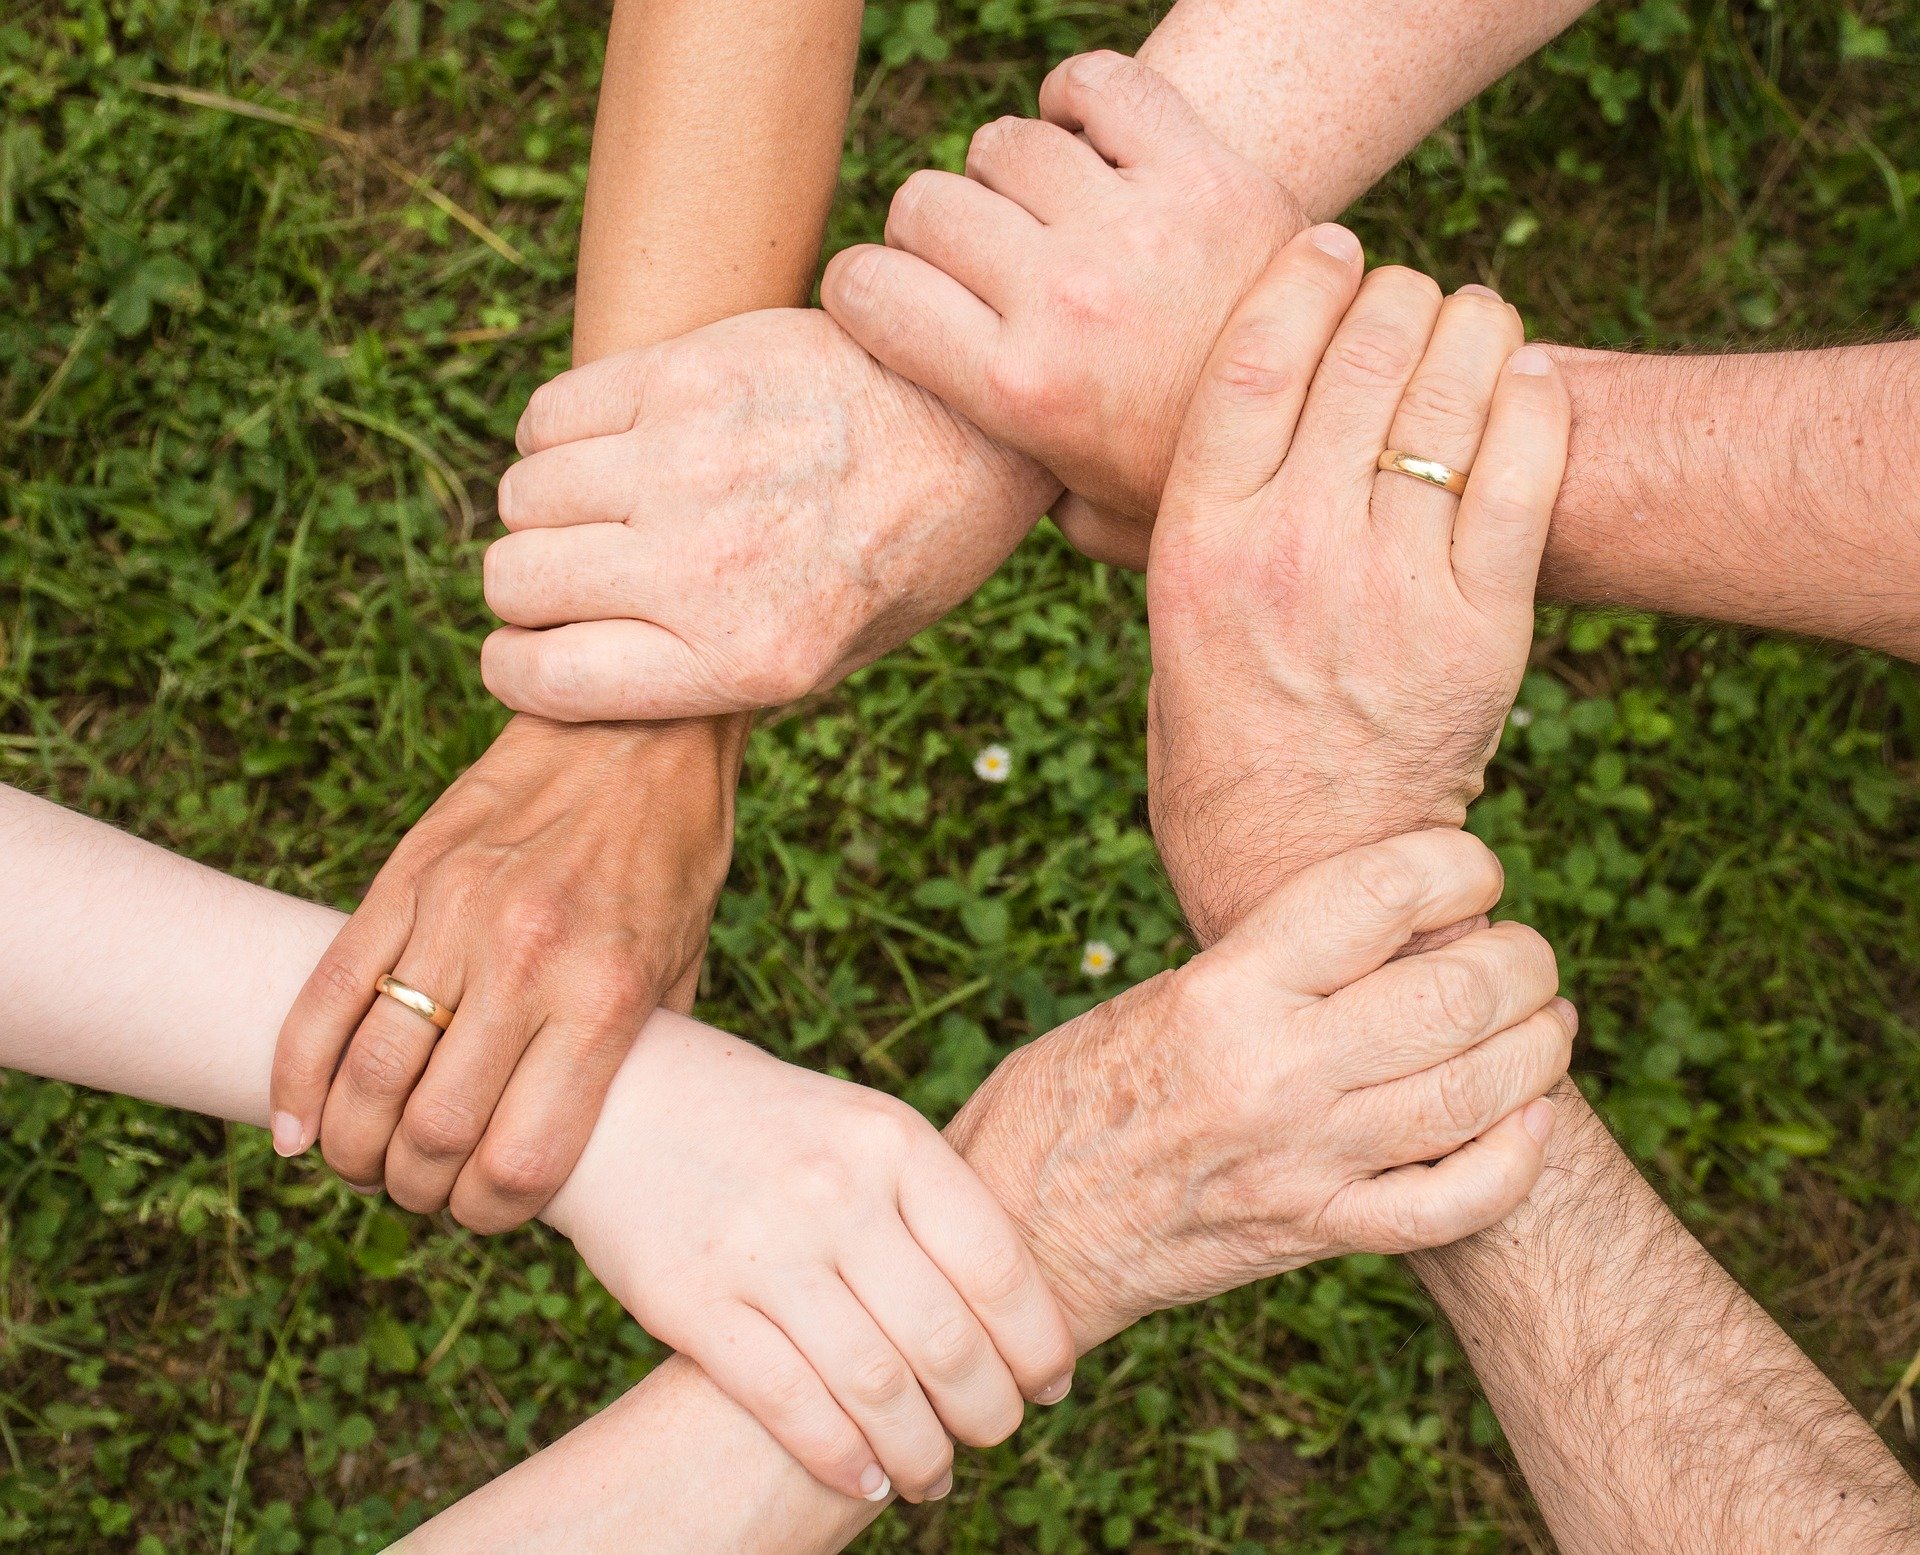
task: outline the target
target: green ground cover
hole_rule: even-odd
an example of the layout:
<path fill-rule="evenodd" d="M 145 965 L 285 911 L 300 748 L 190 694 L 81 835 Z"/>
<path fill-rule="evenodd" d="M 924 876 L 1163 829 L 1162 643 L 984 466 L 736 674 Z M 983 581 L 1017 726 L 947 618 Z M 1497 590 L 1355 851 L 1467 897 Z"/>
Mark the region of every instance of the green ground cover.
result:
<path fill-rule="evenodd" d="M 396 839 L 499 724 L 475 672 L 492 485 L 527 393 L 561 365 L 603 7 L 580 0 L 24 0 L 0 22 L 0 775 L 267 885 L 348 905 Z M 1920 805 L 1920 687 L 1904 666 L 1777 638 L 1547 610 L 1522 705 L 1475 823 L 1510 863 L 1511 907 L 1553 937 L 1586 1020 L 1579 1072 L 1656 1182 L 1914 1464 L 1915 1403 L 1899 1385 L 1920 1343 Z M 616 1395 L 659 1356 L 550 1235 L 484 1241 L 358 1198 L 254 1134 L 15 1077 L 0 1088 L 0 1543 L 38 1552 L 371 1550 Z M 1142 821 L 1142 603 L 1138 581 L 1082 564 L 1048 531 L 951 621 L 755 740 L 702 1013 L 790 1057 L 895 1090 L 943 1117 L 1007 1048 L 1186 950 Z M 1901 331 L 1920 323 L 1920 2 L 1649 0 L 1613 4 L 1427 141 L 1354 215 L 1373 252 L 1502 287 L 1544 337 L 1598 344 L 1746 348 Z M 1476 1552 L 1549 1548 L 1453 1346 L 1394 1264 L 1352 1258 L 1142 1324 L 1083 1365 L 1074 1400 L 963 1467 L 951 1502 L 887 1516 L 863 1550 Z M 957 166 L 976 122 L 1030 106 L 1044 68 L 1066 52 L 1143 37 L 1153 13 L 1093 0 L 893 0 L 872 5 L 833 243 L 876 235 L 892 188 L 916 165 Z M 990 742 L 1012 750 L 1011 781 L 982 785 L 970 762 Z M 1115 974 L 1090 983 L 1080 953 L 1096 937 L 1120 951 Z"/>

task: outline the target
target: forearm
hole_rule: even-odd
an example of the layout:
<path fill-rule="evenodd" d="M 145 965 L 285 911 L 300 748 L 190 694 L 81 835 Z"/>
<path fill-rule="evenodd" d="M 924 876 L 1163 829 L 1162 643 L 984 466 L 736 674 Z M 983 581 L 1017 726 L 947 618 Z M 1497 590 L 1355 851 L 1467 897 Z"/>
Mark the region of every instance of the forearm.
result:
<path fill-rule="evenodd" d="M 0 856 L 6 860 L 9 888 L 0 901 L 0 1065 L 258 1126 L 268 1119 L 268 1080 L 280 1018 L 339 927 L 342 915 L 220 874 L 54 805 L 0 786 Z M 598 1417 L 415 1534 L 409 1549 L 626 1550 L 635 1528 L 676 1531 L 649 1549 L 836 1549 L 876 1511 L 823 1490 L 692 1364 L 675 1359 Z M 619 1120 L 625 1092 L 646 1088 L 647 1042 L 641 1040 L 613 1085 L 603 1116 Z M 786 1530 L 817 1527 L 817 1545 L 787 1539 Z M 549 1213 L 561 1212 L 586 1184 L 570 1183 Z M 590 1145 L 583 1169 L 591 1173 L 597 1154 Z"/>
<path fill-rule="evenodd" d="M 1137 55 L 1176 85 L 1216 135 L 1285 184 L 1312 220 L 1335 217 L 1457 108 L 1552 38 L 1586 10 L 1591 0 L 1428 0 L 1414 15 L 1401 0 L 1179 0 Z"/>
<path fill-rule="evenodd" d="M 1456 1329 L 1564 1555 L 1623 1555 L 1655 1549 L 1675 1555 L 1845 1550 L 1863 1555 L 1912 1549 L 1920 1535 L 1920 1496 L 1874 1432 L 1810 1361 L 1668 1211 L 1570 1084 L 1562 1086 L 1546 1172 L 1527 1203 L 1502 1225 L 1448 1248 L 1413 1256 L 1413 1265 Z"/>
<path fill-rule="evenodd" d="M 1920 412 L 1920 342 L 1801 352 L 1701 357 L 1628 355 L 1556 348 L 1574 400 L 1573 440 L 1568 470 L 1550 532 L 1541 588 L 1554 597 L 1716 619 L 1858 643 L 1911 659 L 1920 657 L 1920 498 L 1899 457 Z"/>
<path fill-rule="evenodd" d="M 732 314 L 806 302 L 837 177 L 862 8 L 857 0 L 750 0 L 723 8 L 707 0 L 616 0 L 595 130 L 580 254 L 575 326 L 575 363 L 671 337 Z"/>

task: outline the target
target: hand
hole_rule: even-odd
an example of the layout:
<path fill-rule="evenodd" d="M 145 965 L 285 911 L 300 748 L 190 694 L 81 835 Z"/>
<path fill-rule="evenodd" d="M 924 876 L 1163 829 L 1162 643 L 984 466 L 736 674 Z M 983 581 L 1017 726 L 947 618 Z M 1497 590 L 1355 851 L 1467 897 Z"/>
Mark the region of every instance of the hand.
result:
<path fill-rule="evenodd" d="M 1386 835 L 1464 820 L 1522 678 L 1532 640 L 1534 584 L 1567 452 L 1570 401 L 1551 358 L 1523 342 L 1519 316 L 1486 288 L 1468 287 L 1446 300 L 1424 275 L 1386 267 L 1362 280 L 1358 244 L 1343 254 L 1319 227 L 1289 242 L 1226 325 L 1189 411 L 1154 532 L 1147 584 L 1154 673 L 1149 692 L 1149 806 L 1170 878 L 1204 944 L 1302 864 Z M 1463 497 L 1375 464 L 1388 447 L 1432 458 L 1471 476 Z"/>
<path fill-rule="evenodd" d="M 446 1206 L 474 1231 L 500 1232 L 535 1214 L 565 1179 L 593 1127 L 604 1092 L 647 1014 L 676 988 L 684 1009 L 731 850 L 733 792 L 743 731 L 736 727 L 568 728 L 517 718 L 404 838 L 307 982 L 280 1035 L 271 1081 L 275 1146 L 288 1155 L 319 1141 L 328 1163 L 352 1184 L 386 1189 L 404 1208 L 427 1213 Z M 422 1016 L 373 990 L 386 972 L 458 1012 L 443 1036 Z"/>
<path fill-rule="evenodd" d="M 929 1123 L 903 1102 L 779 1061 L 755 1047 L 692 1021 L 657 1016 L 617 1081 L 579 1167 L 545 1214 L 647 1331 L 693 1358 L 824 1484 L 850 1496 L 880 1501 L 894 1488 L 913 1500 L 939 1498 L 951 1484 L 952 1436 L 980 1447 L 1002 1441 L 1021 1423 L 1024 1396 L 1054 1403 L 1068 1391 L 1074 1356 L 1065 1320 L 1010 1220 Z"/>
<path fill-rule="evenodd" d="M 927 394 L 880 367 L 820 311 L 784 309 L 727 319 L 660 346 L 603 359 L 564 375 L 536 392 L 519 427 L 523 459 L 502 478 L 498 505 L 510 533 L 486 552 L 486 599 L 509 625 L 486 640 L 482 665 L 487 686 L 510 707 L 565 720 L 677 718 L 782 705 L 822 688 L 902 642 L 966 598 L 1016 546 L 1058 488 L 1034 465 L 1002 450 Z"/>
<path fill-rule="evenodd" d="M 1146 1314 L 1325 1258 L 1359 1250 L 1394 1253 L 1451 1242 L 1499 1221 L 1521 1201 L 1540 1173 L 1554 1106 L 1540 1099 L 1566 1070 L 1575 1023 L 1547 942 L 1518 923 L 1484 928 L 1444 947 L 1391 961 L 1414 936 L 1486 912 L 1499 898 L 1503 876 L 1490 850 L 1461 831 L 1425 831 L 1377 844 L 1303 870 L 1213 949 L 1101 1006 L 1006 1059 L 956 1119 L 948 1135 L 1018 1224 L 1086 1349 Z"/>
<path fill-rule="evenodd" d="M 966 179 L 936 171 L 917 172 L 897 191 L 882 248 L 862 245 L 835 256 L 821 283 L 824 307 L 881 362 L 936 395 L 998 440 L 1039 460 L 1076 495 L 1054 513 L 1070 540 L 1100 558 L 1140 567 L 1182 417 L 1213 342 L 1235 304 L 1304 219 L 1288 194 L 1267 175 L 1213 137 L 1174 87 L 1150 68 L 1105 51 L 1067 60 L 1049 75 L 1040 92 L 1041 121 L 1005 117 L 981 128 L 969 149 Z"/>

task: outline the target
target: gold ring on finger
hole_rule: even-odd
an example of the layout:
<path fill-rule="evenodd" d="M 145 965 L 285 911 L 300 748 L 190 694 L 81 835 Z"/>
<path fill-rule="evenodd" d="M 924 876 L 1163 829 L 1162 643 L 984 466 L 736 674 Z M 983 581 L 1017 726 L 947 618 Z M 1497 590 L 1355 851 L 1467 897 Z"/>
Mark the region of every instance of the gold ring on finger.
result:
<path fill-rule="evenodd" d="M 444 1033 L 454 1018 L 454 1010 L 443 1005 L 426 993 L 402 982 L 391 974 L 384 974 L 376 980 L 376 993 L 389 997 L 428 1021 Z"/>
<path fill-rule="evenodd" d="M 1464 493 L 1467 485 L 1467 472 L 1456 470 L 1440 461 L 1389 448 L 1380 455 L 1376 465 L 1379 470 L 1399 473 L 1442 488 L 1457 495 Z"/>

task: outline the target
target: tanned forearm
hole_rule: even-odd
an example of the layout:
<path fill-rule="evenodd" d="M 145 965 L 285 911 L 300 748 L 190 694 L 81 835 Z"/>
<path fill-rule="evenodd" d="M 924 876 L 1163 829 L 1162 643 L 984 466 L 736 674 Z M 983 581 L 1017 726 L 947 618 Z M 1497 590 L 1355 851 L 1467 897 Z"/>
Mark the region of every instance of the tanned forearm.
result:
<path fill-rule="evenodd" d="M 1411 1260 L 1457 1330 L 1563 1555 L 1782 1555 L 1846 1550 L 1851 1555 L 1891 1555 L 1920 1547 L 1920 1495 L 1876 1434 L 1791 1340 L 1673 1217 L 1569 1083 L 1561 1088 L 1546 1172 L 1527 1204 L 1499 1228 Z"/>
<path fill-rule="evenodd" d="M 1920 659 L 1920 496 L 1901 457 L 1920 414 L 1920 342 L 1904 342 L 1805 352 L 1701 357 L 1624 355 L 1556 348 L 1574 401 L 1573 441 L 1568 471 L 1553 521 L 1541 585 L 1554 596 L 1804 633 Z"/>

